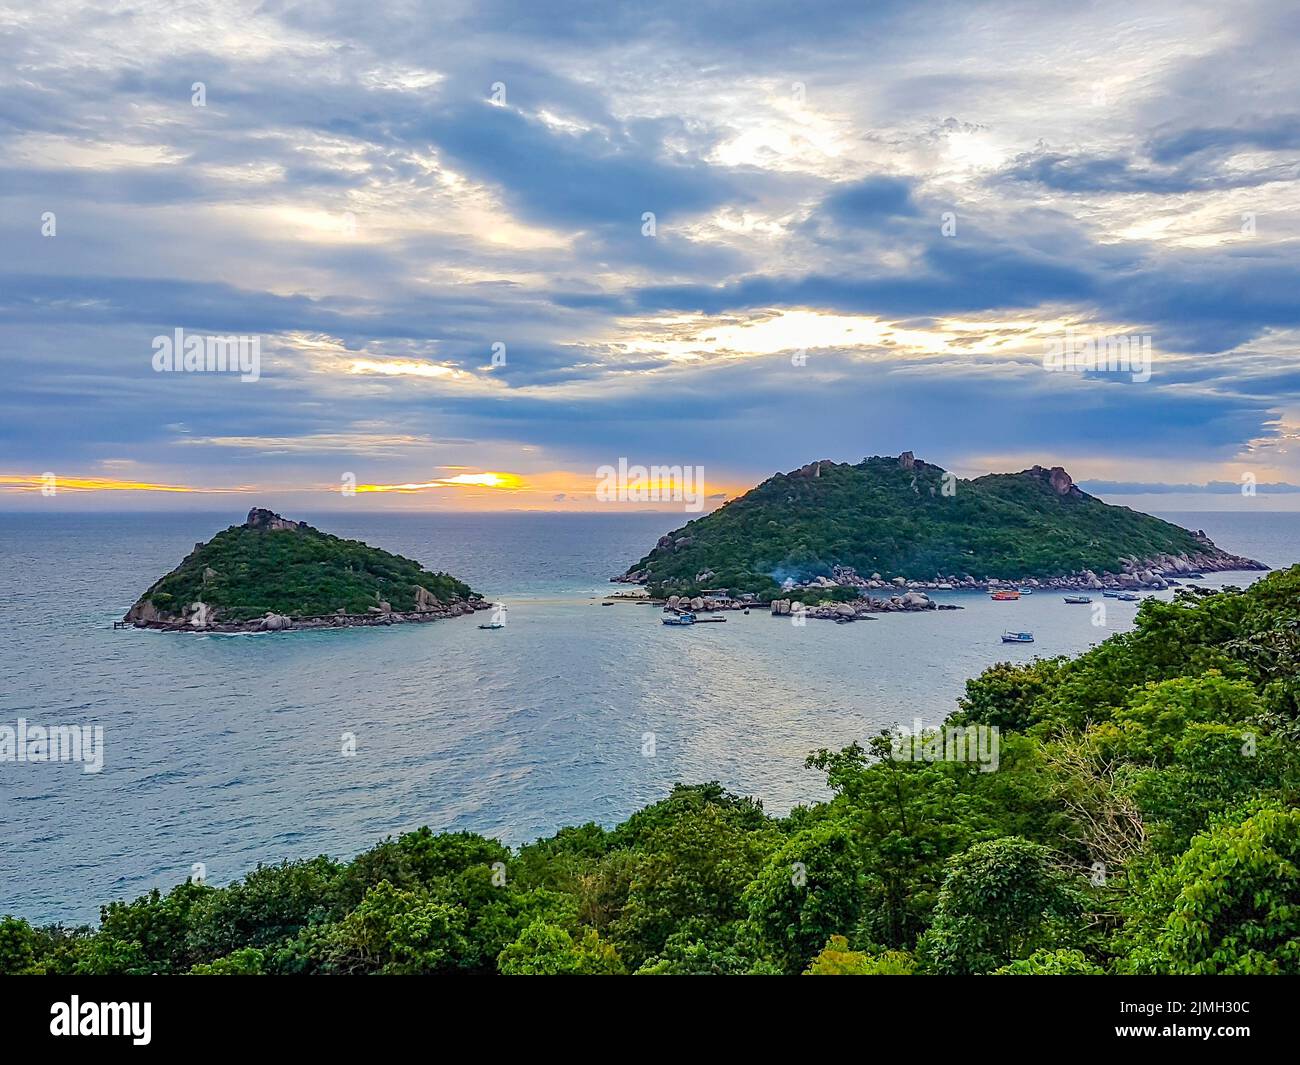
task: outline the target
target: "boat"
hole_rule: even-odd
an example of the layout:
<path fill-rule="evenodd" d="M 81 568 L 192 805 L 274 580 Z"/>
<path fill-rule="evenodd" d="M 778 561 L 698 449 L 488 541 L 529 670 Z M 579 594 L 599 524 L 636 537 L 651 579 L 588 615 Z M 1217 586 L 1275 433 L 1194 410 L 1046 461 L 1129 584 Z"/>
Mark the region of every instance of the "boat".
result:
<path fill-rule="evenodd" d="M 1066 604 L 1088 604 L 1092 602 L 1092 597 L 1085 595 L 1067 595 L 1063 597 Z"/>
<path fill-rule="evenodd" d="M 1030 643 L 1034 642 L 1034 636 L 1032 632 L 1011 632 L 1007 631 L 1002 633 L 1001 640 L 1005 643 Z"/>
<path fill-rule="evenodd" d="M 706 617 L 696 617 L 695 619 L 696 623 L 701 623 L 726 622 L 726 617 L 721 614 L 716 613 Z"/>
<path fill-rule="evenodd" d="M 1199 572 L 1190 572 L 1178 575 L 1185 579 L 1198 580 L 1205 579 L 1203 574 Z"/>
<path fill-rule="evenodd" d="M 503 629 L 505 626 L 505 621 L 491 621 L 493 622 L 478 625 L 478 629 L 489 630 Z"/>
<path fill-rule="evenodd" d="M 1023 587 L 1018 589 L 1018 593 L 1023 596 L 1028 595 L 1034 594 L 1034 589 L 1027 587 Z"/>
<path fill-rule="evenodd" d="M 1103 590 L 1103 597 L 1108 598 L 1119 598 L 1121 594 L 1119 591 L 1111 590 Z"/>
<path fill-rule="evenodd" d="M 990 598 L 995 601 L 1014 601 L 1019 599 L 1021 594 L 1018 590 L 1001 589 L 990 592 Z"/>
<path fill-rule="evenodd" d="M 1134 593 L 1125 591 L 1125 592 L 1114 593 L 1112 597 L 1118 600 L 1125 601 L 1139 601 L 1141 597 Z"/>
<path fill-rule="evenodd" d="M 685 612 L 673 616 L 662 618 L 663 625 L 681 626 L 692 625 L 696 623 L 697 619 L 693 613 Z"/>

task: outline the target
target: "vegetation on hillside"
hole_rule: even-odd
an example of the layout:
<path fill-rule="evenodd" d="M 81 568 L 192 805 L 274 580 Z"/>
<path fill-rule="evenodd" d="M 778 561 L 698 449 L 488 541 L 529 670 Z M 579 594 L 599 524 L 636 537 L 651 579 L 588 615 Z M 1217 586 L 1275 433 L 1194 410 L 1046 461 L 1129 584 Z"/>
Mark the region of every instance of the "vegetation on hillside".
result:
<path fill-rule="evenodd" d="M 350 614 L 361 614 L 385 601 L 396 611 L 415 611 L 419 586 L 443 604 L 473 596 L 470 586 L 445 573 L 425 570 L 418 562 L 351 540 L 342 539 L 304 525 L 294 529 L 268 529 L 243 525 L 227 528 L 187 556 L 178 567 L 154 584 L 143 596 L 164 616 L 182 616 L 193 603 L 204 602 L 223 621 L 249 621 L 272 613 L 296 617 L 331 614 L 341 609 Z"/>
<path fill-rule="evenodd" d="M 993 667 L 970 681 L 949 725 L 999 727 L 997 771 L 960 761 L 903 761 L 890 757 L 890 737 L 810 756 L 833 790 L 831 800 L 778 817 L 714 784 L 682 786 L 612 830 L 588 823 L 514 851 L 476 834 L 417 831 L 389 840 L 345 863 L 321 857 L 260 868 L 223 889 L 193 883 L 103 908 L 99 928 L 34 927 L 14 917 L 0 921 L 0 973 L 330 973 L 677 974 L 1300 974 L 1300 566 L 1268 576 L 1246 591 L 1179 592 L 1175 602 L 1144 601 L 1135 627 L 1080 656 Z"/>
<path fill-rule="evenodd" d="M 963 480 L 924 462 L 905 468 L 898 458 L 875 457 L 854 465 L 823 462 L 791 473 L 775 475 L 737 499 L 669 534 L 629 572 L 643 571 L 654 594 L 694 593 L 705 587 L 772 596 L 788 576 L 798 580 L 830 575 L 833 565 L 851 566 L 860 574 L 925 580 L 943 576 L 1009 579 L 1059 577 L 1082 570 L 1120 572 L 1123 559 L 1206 551 L 1206 545 L 1181 527 L 1129 509 L 1106 504 L 1074 487 L 1059 494 L 1043 469 Z"/>

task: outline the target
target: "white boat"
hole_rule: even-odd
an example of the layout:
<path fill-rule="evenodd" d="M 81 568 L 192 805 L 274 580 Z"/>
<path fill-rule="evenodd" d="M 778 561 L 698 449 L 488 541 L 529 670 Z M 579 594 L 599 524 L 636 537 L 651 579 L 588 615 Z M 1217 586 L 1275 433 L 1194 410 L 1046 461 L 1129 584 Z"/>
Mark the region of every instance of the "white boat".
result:
<path fill-rule="evenodd" d="M 1032 632 L 1013 632 L 1005 631 L 1001 637 L 1003 643 L 1034 643 L 1034 636 Z"/>
<path fill-rule="evenodd" d="M 1066 604 L 1088 604 L 1092 602 L 1091 597 L 1086 595 L 1067 595 L 1063 597 Z"/>
<path fill-rule="evenodd" d="M 662 621 L 664 625 L 680 626 L 693 625 L 696 623 L 696 616 L 692 613 L 686 612 L 677 615 L 663 618 Z"/>

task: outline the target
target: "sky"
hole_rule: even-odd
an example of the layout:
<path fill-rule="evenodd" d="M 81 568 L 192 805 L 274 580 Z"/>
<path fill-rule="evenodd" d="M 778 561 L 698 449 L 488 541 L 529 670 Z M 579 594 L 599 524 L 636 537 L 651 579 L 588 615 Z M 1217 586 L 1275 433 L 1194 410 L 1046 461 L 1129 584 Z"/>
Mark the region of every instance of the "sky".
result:
<path fill-rule="evenodd" d="M 371 508 L 600 510 L 597 470 L 620 463 L 703 468 L 709 506 L 807 461 L 910 452 L 964 476 L 1057 464 L 1113 501 L 1181 509 L 1300 508 L 1300 255 L 1300 11 L 1293 3 L 1099 2 L 656 3 L 360 2 L 2 3 L 0 21 L 0 508 Z M 256 373 L 157 368 L 177 329 L 181 338 L 246 337 Z"/>

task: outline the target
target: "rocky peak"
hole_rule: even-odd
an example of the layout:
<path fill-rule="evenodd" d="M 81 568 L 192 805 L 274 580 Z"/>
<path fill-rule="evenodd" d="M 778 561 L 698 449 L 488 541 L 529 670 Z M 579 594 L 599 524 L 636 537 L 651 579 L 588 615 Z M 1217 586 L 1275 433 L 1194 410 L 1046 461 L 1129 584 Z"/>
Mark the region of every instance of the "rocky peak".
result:
<path fill-rule="evenodd" d="M 820 460 L 810 463 L 794 471 L 791 476 L 805 477 L 815 479 L 820 478 L 822 466 L 832 467 L 836 464 L 831 460 Z"/>
<path fill-rule="evenodd" d="M 1071 476 L 1063 467 L 1057 466 L 1046 468 L 1040 465 L 1036 465 L 1025 472 L 1048 482 L 1054 491 L 1060 496 L 1073 495 L 1082 495 L 1082 491 L 1076 487 Z"/>
<path fill-rule="evenodd" d="M 251 508 L 245 523 L 246 528 L 271 531 L 285 530 L 290 531 L 298 531 L 308 528 L 306 523 L 289 520 L 269 510 L 262 508 Z"/>

